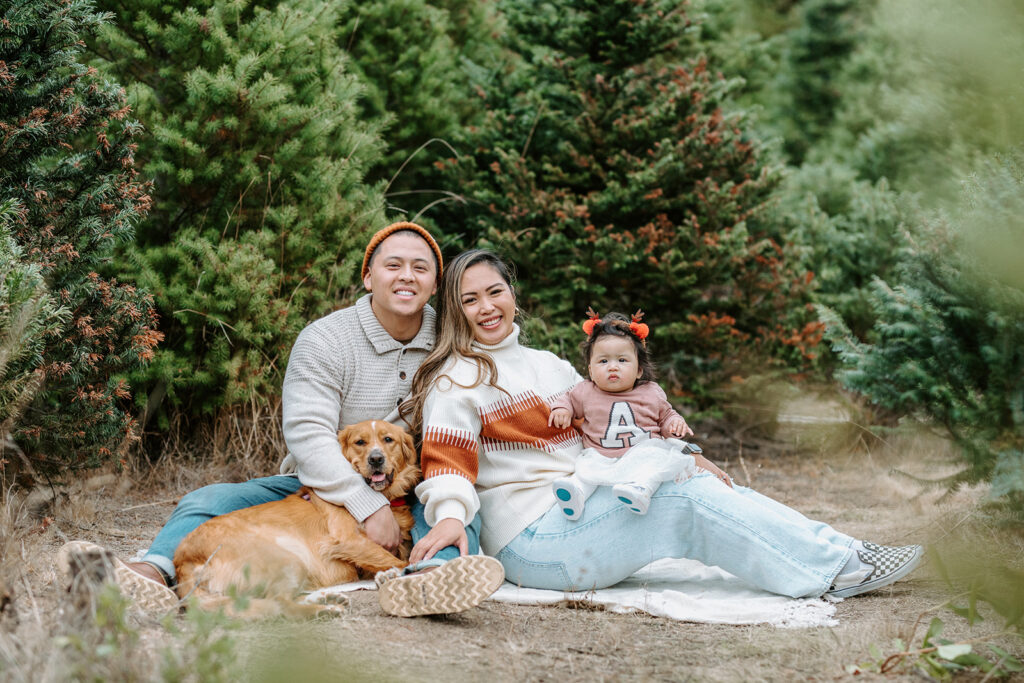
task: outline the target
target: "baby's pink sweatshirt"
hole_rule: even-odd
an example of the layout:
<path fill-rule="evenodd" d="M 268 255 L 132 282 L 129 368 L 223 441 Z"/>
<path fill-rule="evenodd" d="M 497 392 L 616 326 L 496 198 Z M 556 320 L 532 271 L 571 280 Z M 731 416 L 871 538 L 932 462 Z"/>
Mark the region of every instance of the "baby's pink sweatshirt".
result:
<path fill-rule="evenodd" d="M 586 380 L 577 384 L 569 391 L 551 404 L 551 409 L 562 408 L 570 410 L 574 419 L 583 418 L 581 428 L 584 446 L 593 448 L 603 455 L 615 458 L 622 456 L 631 447 L 649 438 L 665 438 L 662 434 L 669 419 L 680 416 L 671 406 L 663 389 L 655 382 L 642 383 L 627 392 L 611 393 L 599 389 L 592 381 Z"/>

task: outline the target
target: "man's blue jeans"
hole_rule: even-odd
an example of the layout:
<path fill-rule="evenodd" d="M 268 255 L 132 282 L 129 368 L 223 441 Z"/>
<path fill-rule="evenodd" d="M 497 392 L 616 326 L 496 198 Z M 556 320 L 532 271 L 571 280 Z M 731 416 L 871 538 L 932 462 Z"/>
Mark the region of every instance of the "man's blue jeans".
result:
<path fill-rule="evenodd" d="M 183 497 L 167 522 L 158 534 L 143 560 L 159 567 L 171 577 L 175 577 L 173 557 L 178 546 L 184 538 L 201 524 L 211 518 L 237 510 L 281 499 L 299 490 L 302 486 L 296 476 L 276 475 L 237 483 L 226 483 L 209 485 L 188 493 Z M 415 522 L 412 534 L 415 543 L 431 529 L 424 520 L 424 506 L 411 494 L 408 498 Z M 481 523 L 479 514 L 467 528 L 470 555 L 479 553 L 479 534 Z M 459 556 L 459 549 L 453 545 L 437 553 L 436 558 L 445 560 Z"/>

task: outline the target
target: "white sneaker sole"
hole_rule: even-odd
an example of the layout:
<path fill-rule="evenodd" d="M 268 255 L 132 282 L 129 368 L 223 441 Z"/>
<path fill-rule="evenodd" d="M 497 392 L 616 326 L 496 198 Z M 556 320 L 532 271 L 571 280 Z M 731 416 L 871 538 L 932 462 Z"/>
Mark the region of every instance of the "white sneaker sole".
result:
<path fill-rule="evenodd" d="M 113 578 L 125 596 L 132 600 L 135 605 L 147 612 L 155 614 L 163 614 L 179 610 L 180 602 L 173 590 L 133 571 L 122 561 L 103 547 L 87 541 L 71 541 L 62 546 L 58 552 L 57 561 L 59 567 L 66 577 L 70 577 L 72 556 L 79 553 L 92 552 L 102 554 L 113 568 Z"/>
<path fill-rule="evenodd" d="M 578 520 L 582 515 L 585 505 L 585 501 L 580 490 L 574 485 L 564 480 L 558 479 L 553 482 L 552 486 L 559 508 L 564 516 L 571 521 Z"/>
<path fill-rule="evenodd" d="M 645 515 L 649 509 L 650 497 L 640 497 L 635 495 L 636 489 L 631 486 L 618 484 L 612 487 L 613 493 L 619 501 L 625 504 L 630 511 L 638 515 Z"/>
<path fill-rule="evenodd" d="M 481 555 L 467 555 L 450 560 L 430 571 L 386 579 L 381 582 L 378 592 L 378 598 L 381 608 L 390 615 L 408 617 L 423 615 L 456 613 L 475 607 L 497 590 L 504 580 L 504 569 L 500 562 L 492 557 Z"/>

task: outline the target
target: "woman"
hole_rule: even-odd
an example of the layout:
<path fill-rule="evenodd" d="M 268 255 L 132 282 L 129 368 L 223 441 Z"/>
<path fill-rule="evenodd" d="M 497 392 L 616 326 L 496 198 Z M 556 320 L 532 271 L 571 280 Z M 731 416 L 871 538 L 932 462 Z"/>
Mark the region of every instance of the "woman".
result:
<path fill-rule="evenodd" d="M 550 353 L 521 346 L 515 318 L 517 301 L 508 267 L 491 252 L 476 250 L 461 254 L 446 270 L 439 288 L 438 341 L 414 379 L 409 407 L 423 434 L 421 462 L 425 480 L 416 488 L 432 529 L 414 546 L 411 561 L 429 558 L 440 548 L 465 543 L 465 526 L 479 510 L 483 520 L 481 547 L 502 562 L 508 581 L 522 586 L 561 590 L 584 590 L 614 585 L 648 563 L 661 558 L 689 558 L 720 567 L 762 589 L 794 598 L 830 594 L 844 598 L 886 586 L 909 573 L 921 561 L 921 546 L 889 547 L 861 542 L 742 486 L 732 486 L 706 470 L 680 483 L 666 482 L 653 494 L 647 515 L 635 515 L 605 487 L 588 499 L 584 514 L 575 522 L 562 515 L 551 491 L 551 481 L 570 474 L 582 445 L 575 430 L 548 426 L 549 404 L 582 379 L 570 364 Z"/>

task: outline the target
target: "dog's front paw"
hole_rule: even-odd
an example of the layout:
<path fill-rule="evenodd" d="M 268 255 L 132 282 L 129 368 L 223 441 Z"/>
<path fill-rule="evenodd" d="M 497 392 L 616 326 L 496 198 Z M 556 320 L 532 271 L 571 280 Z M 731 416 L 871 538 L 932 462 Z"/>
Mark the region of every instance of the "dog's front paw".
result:
<path fill-rule="evenodd" d="M 330 598 L 330 603 L 320 604 L 316 605 L 317 610 L 315 614 L 315 618 L 338 618 L 344 615 L 347 610 L 349 604 L 348 597 L 336 594 L 325 596 L 325 598 Z"/>
<path fill-rule="evenodd" d="M 347 607 L 349 604 L 349 600 L 348 596 L 342 593 L 335 593 L 327 592 L 322 595 L 319 604 L 335 606 L 340 606 Z"/>

